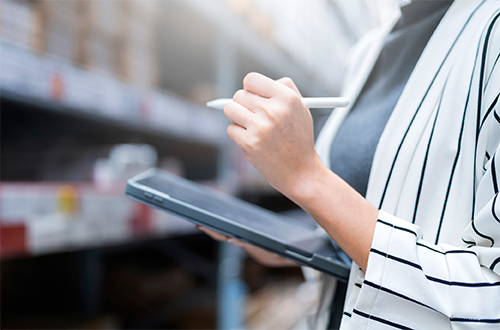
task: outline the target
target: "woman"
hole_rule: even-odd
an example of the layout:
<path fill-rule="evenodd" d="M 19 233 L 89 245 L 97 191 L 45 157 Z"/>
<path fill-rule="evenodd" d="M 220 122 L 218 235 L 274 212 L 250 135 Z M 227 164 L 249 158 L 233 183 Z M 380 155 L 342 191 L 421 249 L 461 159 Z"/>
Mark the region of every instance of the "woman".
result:
<path fill-rule="evenodd" d="M 341 329 L 417 328 L 422 329 L 500 329 L 500 207 L 497 203 L 499 175 L 496 153 L 500 142 L 500 111 L 498 100 L 500 93 L 500 0 L 457 0 L 452 2 L 416 1 L 403 9 L 399 19 L 365 37 L 351 54 L 342 95 L 353 100 L 352 108 L 335 110 L 325 125 L 314 149 L 311 115 L 300 100 L 300 94 L 290 79 L 275 81 L 254 72 L 246 76 L 243 90 L 237 92 L 223 111 L 233 123 L 228 128 L 228 134 L 243 150 L 247 158 L 271 185 L 292 200 L 312 216 L 353 260 L 342 320 Z M 251 254 L 269 264 L 280 265 L 286 261 L 263 251 L 244 245 Z M 328 308 L 322 308 L 315 328 L 335 327 L 335 319 L 328 319 Z M 332 296 L 335 281 L 325 276 L 323 290 Z"/>

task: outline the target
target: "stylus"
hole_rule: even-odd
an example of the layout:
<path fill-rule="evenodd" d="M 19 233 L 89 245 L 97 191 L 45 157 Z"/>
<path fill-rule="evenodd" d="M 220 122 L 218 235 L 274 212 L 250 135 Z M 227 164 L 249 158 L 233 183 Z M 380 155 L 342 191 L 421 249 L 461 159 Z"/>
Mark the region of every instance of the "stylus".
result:
<path fill-rule="evenodd" d="M 308 98 L 302 98 L 302 101 L 306 107 L 311 108 L 343 108 L 348 106 L 350 102 L 347 98 L 341 97 L 312 97 Z M 228 103 L 233 100 L 229 98 L 220 98 L 222 99 L 217 99 L 206 103 L 206 106 L 212 108 L 222 110 Z"/>

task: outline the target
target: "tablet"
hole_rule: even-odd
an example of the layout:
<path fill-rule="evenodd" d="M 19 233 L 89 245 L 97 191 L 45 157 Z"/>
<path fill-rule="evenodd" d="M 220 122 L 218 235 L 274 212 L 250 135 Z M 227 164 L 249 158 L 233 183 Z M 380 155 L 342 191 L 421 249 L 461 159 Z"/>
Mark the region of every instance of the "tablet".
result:
<path fill-rule="evenodd" d="M 126 195 L 137 201 L 184 218 L 192 223 L 209 228 L 226 235 L 257 246 L 302 264 L 336 277 L 343 281 L 347 281 L 350 269 L 350 261 L 344 252 L 334 245 L 329 237 L 323 229 L 305 224 L 301 222 L 264 209 L 252 204 L 202 185 L 157 169 L 151 169 L 127 181 Z"/>

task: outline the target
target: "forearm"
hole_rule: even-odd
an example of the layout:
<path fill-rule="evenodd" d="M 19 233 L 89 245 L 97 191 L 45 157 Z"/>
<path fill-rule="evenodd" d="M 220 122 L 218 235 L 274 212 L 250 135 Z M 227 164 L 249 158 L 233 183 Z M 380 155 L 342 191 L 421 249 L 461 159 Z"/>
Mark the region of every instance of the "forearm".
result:
<path fill-rule="evenodd" d="M 318 223 L 361 268 L 365 270 L 372 241 L 378 214 L 378 210 L 344 181 L 334 173 L 322 165 L 318 160 L 313 167 L 297 177 L 290 186 L 283 189 L 283 193 L 311 215 Z"/>

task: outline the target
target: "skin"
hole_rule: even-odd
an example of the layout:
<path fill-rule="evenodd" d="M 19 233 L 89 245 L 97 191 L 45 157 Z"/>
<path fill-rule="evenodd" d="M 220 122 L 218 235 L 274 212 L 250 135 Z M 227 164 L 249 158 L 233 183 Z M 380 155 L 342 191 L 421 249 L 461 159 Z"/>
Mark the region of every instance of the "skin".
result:
<path fill-rule="evenodd" d="M 378 210 L 338 176 L 322 164 L 314 147 L 313 123 L 311 114 L 301 101 L 301 94 L 291 79 L 285 78 L 276 81 L 257 73 L 249 73 L 243 80 L 244 88 L 234 93 L 233 100 L 224 109 L 225 116 L 234 123 L 227 128 L 228 135 L 243 151 L 248 160 L 272 186 L 293 201 L 312 216 L 317 222 L 362 269 L 366 270 L 369 253 L 378 214 Z M 242 246 L 256 260 L 270 266 L 285 266 L 291 264 L 288 260 L 242 242 L 232 240 L 234 244 Z M 202 230 L 216 239 L 226 240 L 225 236 L 203 228 Z"/>
<path fill-rule="evenodd" d="M 216 240 L 221 241 L 226 241 L 234 245 L 242 247 L 252 258 L 263 265 L 270 267 L 290 267 L 299 266 L 295 262 L 255 246 L 237 240 L 203 227 L 197 226 L 198 230 L 199 229 Z"/>

